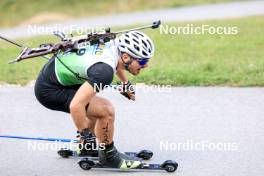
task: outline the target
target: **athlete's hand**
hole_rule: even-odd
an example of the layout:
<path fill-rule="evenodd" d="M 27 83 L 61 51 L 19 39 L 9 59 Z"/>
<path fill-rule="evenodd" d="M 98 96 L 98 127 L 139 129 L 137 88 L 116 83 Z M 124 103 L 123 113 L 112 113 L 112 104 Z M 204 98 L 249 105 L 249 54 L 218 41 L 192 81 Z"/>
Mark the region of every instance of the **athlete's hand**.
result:
<path fill-rule="evenodd" d="M 120 87 L 119 90 L 121 94 L 130 100 L 136 101 L 135 100 L 135 90 L 133 86 L 129 80 L 127 83 L 120 83 Z"/>

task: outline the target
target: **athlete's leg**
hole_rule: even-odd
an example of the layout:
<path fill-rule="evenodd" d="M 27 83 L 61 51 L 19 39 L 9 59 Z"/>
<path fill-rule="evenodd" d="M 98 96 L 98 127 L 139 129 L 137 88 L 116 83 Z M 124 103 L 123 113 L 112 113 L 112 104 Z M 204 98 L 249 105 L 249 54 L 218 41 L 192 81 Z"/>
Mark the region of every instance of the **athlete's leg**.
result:
<path fill-rule="evenodd" d="M 96 119 L 94 131 L 100 145 L 99 150 L 98 157 L 99 155 L 99 162 L 104 165 L 110 167 L 116 168 L 120 168 L 124 169 L 129 167 L 132 168 L 136 168 L 141 166 L 141 161 L 133 157 L 126 156 L 126 155 L 119 152 L 118 151 L 115 147 L 113 142 L 114 126 L 115 114 L 113 105 L 107 99 L 96 96 L 91 99 L 89 106 L 87 110 L 87 116 L 91 118 L 92 117 Z M 100 144 L 105 144 L 105 148 L 100 148 L 102 145 Z M 127 166 L 127 163 L 131 163 L 129 164 Z"/>
<path fill-rule="evenodd" d="M 95 117 L 91 115 L 89 115 L 87 114 L 88 119 L 87 124 L 89 125 L 86 125 L 90 127 L 89 128 L 91 131 L 92 132 L 95 134 L 94 128 L 95 128 L 96 121 L 96 117 Z"/>
<path fill-rule="evenodd" d="M 101 97 L 96 96 L 91 99 L 91 100 L 87 109 L 87 115 L 90 120 L 91 123 L 89 124 L 92 129 L 91 128 L 92 131 L 94 128 L 94 132 L 97 138 L 99 143 L 110 144 L 112 143 L 113 139 L 114 127 L 114 123 L 115 115 L 114 108 L 110 101 L 106 99 Z"/>

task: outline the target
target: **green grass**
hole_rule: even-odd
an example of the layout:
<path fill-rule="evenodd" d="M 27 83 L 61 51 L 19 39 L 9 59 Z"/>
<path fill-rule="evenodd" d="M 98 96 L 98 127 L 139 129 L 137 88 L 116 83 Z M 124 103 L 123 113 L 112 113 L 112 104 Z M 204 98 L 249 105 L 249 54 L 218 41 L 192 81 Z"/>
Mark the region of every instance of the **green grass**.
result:
<path fill-rule="evenodd" d="M 156 45 L 156 51 L 155 56 L 150 62 L 149 68 L 142 71 L 140 75 L 136 77 L 130 76 L 131 82 L 143 82 L 149 84 L 168 84 L 178 86 L 213 86 L 217 85 L 224 86 L 264 86 L 264 37 L 263 33 L 264 19 L 264 16 L 252 17 L 228 20 L 206 21 L 193 24 L 197 26 L 204 24 L 209 24 L 215 26 L 237 26 L 240 32 L 236 35 L 171 35 L 160 34 L 160 30 L 150 30 L 146 31 L 153 39 Z M 0 81 L 10 83 L 16 83 L 25 84 L 29 81 L 36 78 L 37 74 L 42 66 L 46 61 L 39 58 L 32 59 L 13 65 L 7 65 L 6 63 L 8 60 L 17 56 L 19 50 L 13 46 L 2 41 L 0 44 L 0 51 L 1 55 L 0 62 Z M 26 39 L 20 41 L 24 42 L 25 40 L 27 45 L 34 46 L 44 41 L 54 41 L 54 38 L 50 39 L 43 37 L 39 37 L 32 40 Z M 185 23 L 171 23 L 170 26 L 185 26 Z"/>
<path fill-rule="evenodd" d="M 18 55 L 20 53 L 21 49 L 11 44 L 7 43 L 4 41 L 0 41 L 0 84 L 1 82 L 5 82 L 11 84 L 21 84 L 23 85 L 27 83 L 31 80 L 37 79 L 36 78 L 36 77 L 43 64 L 46 63 L 46 60 L 41 58 L 40 57 L 27 60 L 14 64 L 7 64 L 8 61 L 15 59 Z M 37 37 L 39 38 L 29 39 L 23 39 L 17 40 L 18 43 L 22 43 L 27 46 L 35 47 L 41 43 L 41 41 L 47 41 L 47 37 Z M 53 42 L 57 41 L 53 38 L 49 37 L 48 42 Z"/>
<path fill-rule="evenodd" d="M 0 3 L 0 27 L 8 27 L 22 24 L 43 23 L 53 21 L 58 21 L 68 19 L 72 19 L 80 17 L 85 17 L 105 15 L 120 13 L 125 12 L 137 11 L 162 8 L 175 7 L 198 4 L 232 1 L 235 0 L 155 0 L 157 1 L 149 0 L 106 0 L 55 0 L 44 0 L 46 1 L 38 0 L 1 0 Z"/>

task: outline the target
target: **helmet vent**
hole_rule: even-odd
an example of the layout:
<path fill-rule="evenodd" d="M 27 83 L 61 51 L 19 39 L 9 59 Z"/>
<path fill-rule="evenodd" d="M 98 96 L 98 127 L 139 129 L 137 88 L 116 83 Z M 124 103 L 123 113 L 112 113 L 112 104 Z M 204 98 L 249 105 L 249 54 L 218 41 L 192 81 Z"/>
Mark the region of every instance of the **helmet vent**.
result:
<path fill-rule="evenodd" d="M 137 43 L 138 44 L 140 43 L 136 40 L 134 38 L 133 41 Z"/>
<path fill-rule="evenodd" d="M 148 39 L 147 42 L 148 42 L 150 47 L 152 48 L 150 49 L 154 49 L 152 47 L 152 45 Z"/>
<path fill-rule="evenodd" d="M 140 50 L 139 46 L 138 46 L 134 44 L 134 48 L 138 51 L 140 51 Z"/>
<path fill-rule="evenodd" d="M 147 45 L 145 41 L 143 39 L 142 42 L 143 43 L 146 48 L 147 46 Z"/>
<path fill-rule="evenodd" d="M 144 37 L 141 33 L 137 32 L 134 32 L 137 34 L 141 36 L 142 37 Z"/>
<path fill-rule="evenodd" d="M 148 56 L 147 55 L 145 51 L 142 51 L 142 53 L 144 56 Z"/>
<path fill-rule="evenodd" d="M 132 54 L 137 55 L 134 51 L 129 48 L 127 48 Z"/>
<path fill-rule="evenodd" d="M 126 44 L 130 44 L 130 41 L 126 39 L 125 38 L 125 42 Z"/>
<path fill-rule="evenodd" d="M 139 37 L 133 33 L 131 34 L 138 39 L 139 39 Z"/>

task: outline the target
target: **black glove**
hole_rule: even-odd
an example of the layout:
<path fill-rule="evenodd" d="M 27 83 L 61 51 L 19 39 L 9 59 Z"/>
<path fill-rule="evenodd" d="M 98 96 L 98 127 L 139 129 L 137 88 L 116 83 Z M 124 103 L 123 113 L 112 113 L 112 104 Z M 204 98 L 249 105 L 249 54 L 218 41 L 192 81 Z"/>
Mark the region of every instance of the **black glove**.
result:
<path fill-rule="evenodd" d="M 119 90 L 121 94 L 130 100 L 136 101 L 135 100 L 135 90 L 133 86 L 129 80 L 127 83 L 120 83 L 120 88 Z"/>

